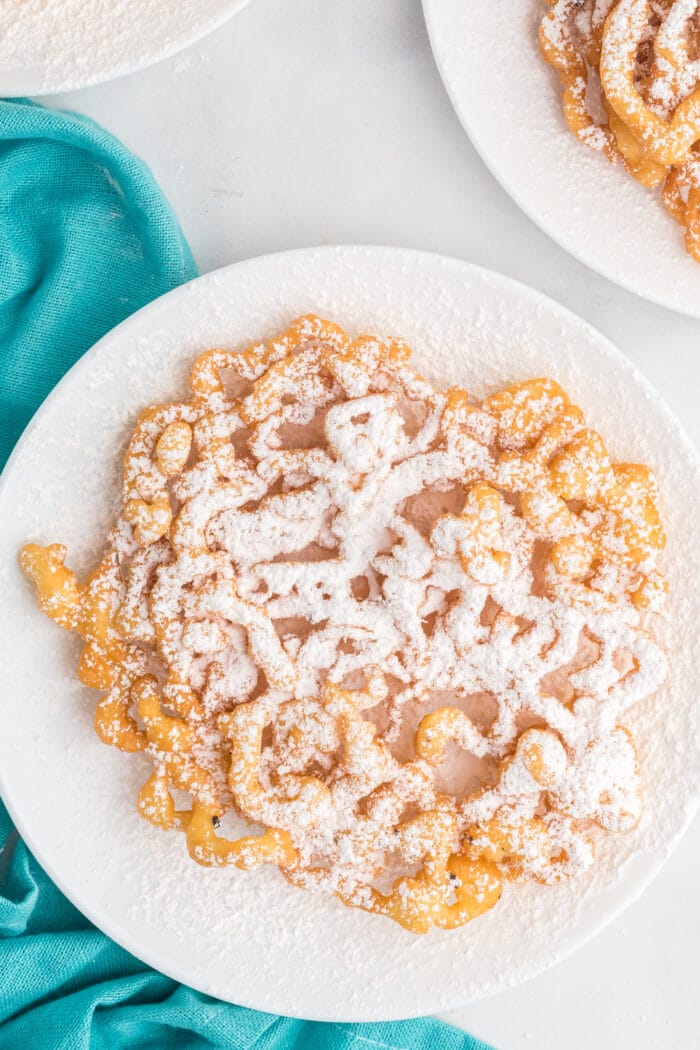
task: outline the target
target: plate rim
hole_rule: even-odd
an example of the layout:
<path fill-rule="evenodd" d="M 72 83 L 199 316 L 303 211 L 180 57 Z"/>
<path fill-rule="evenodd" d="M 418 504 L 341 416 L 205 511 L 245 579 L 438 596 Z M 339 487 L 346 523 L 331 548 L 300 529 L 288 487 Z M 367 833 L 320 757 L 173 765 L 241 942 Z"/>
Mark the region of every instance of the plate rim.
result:
<path fill-rule="evenodd" d="M 432 55 L 443 87 L 452 107 L 470 142 L 483 164 L 496 181 L 527 218 L 559 247 L 574 259 L 611 283 L 638 298 L 683 316 L 700 319 L 700 295 L 696 306 L 674 302 L 653 291 L 643 291 L 624 275 L 620 276 L 604 261 L 595 258 L 551 224 L 526 201 L 517 187 L 503 171 L 498 162 L 485 148 L 468 115 L 468 107 L 462 104 L 445 63 L 445 58 L 437 44 L 438 7 L 446 0 L 420 0 Z"/>
<path fill-rule="evenodd" d="M 204 24 L 200 24 L 190 33 L 173 41 L 152 57 L 142 56 L 135 61 L 128 59 L 111 67 L 109 71 L 70 81 L 66 81 L 58 86 L 46 82 L 43 78 L 43 70 L 34 77 L 26 79 L 13 89 L 10 78 L 0 93 L 7 99 L 19 95 L 39 98 L 70 93 L 114 81 L 145 70 L 173 57 L 216 31 L 249 4 L 252 0 L 223 0 L 218 13 Z"/>
<path fill-rule="evenodd" d="M 213 281 L 234 271 L 242 272 L 271 261 L 321 255 L 375 255 L 458 267 L 477 279 L 493 281 L 593 335 L 597 346 L 635 378 L 646 393 L 652 395 L 674 429 L 676 437 L 700 474 L 700 455 L 674 411 L 648 378 L 607 337 L 570 309 L 538 290 L 507 275 L 460 258 L 417 249 L 357 244 L 341 244 L 306 247 L 262 254 L 212 270 L 173 289 L 144 306 L 110 330 L 80 357 L 48 394 L 26 426 L 11 453 L 0 476 L 0 502 L 22 448 L 50 405 L 72 378 L 86 367 L 118 330 L 127 329 L 136 317 L 167 312 L 170 299 L 181 296 L 195 284 Z M 570 956 L 594 938 L 639 898 L 658 874 L 686 832 L 700 807 L 700 794 L 696 793 L 673 839 L 661 849 L 632 855 L 627 863 L 640 859 L 644 863 L 626 876 L 630 884 L 623 898 L 611 905 L 608 901 L 594 919 L 587 917 L 557 950 L 524 977 L 519 975 L 505 980 L 500 988 L 490 994 L 470 998 L 459 992 L 435 1008 L 441 1014 L 493 996 L 531 980 Z M 43 870 L 77 910 L 97 928 L 146 965 L 208 996 L 213 996 L 205 982 L 192 981 L 192 975 L 183 973 L 177 961 L 162 967 L 158 948 L 144 950 L 118 929 L 109 913 L 84 905 L 78 892 L 55 875 L 50 857 L 47 861 L 30 825 L 18 814 L 4 784 L 3 771 L 0 767 L 0 794 L 15 828 Z M 381 1016 L 356 1013 L 296 1013 L 285 1008 L 285 1015 L 299 1019 L 341 1023 L 408 1019 L 425 1015 L 425 1007 L 418 1007 L 412 1012 L 382 1012 Z M 234 1004 L 256 1010 L 266 1010 L 244 996 Z"/>

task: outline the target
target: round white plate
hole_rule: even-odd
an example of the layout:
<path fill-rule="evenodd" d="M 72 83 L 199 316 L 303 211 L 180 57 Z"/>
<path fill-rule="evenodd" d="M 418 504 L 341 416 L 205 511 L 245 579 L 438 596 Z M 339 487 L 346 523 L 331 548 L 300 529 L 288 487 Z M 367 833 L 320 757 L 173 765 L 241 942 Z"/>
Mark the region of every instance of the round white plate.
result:
<path fill-rule="evenodd" d="M 434 56 L 454 108 L 478 152 L 499 182 L 526 214 L 567 251 L 604 276 L 640 296 L 677 311 L 700 317 L 700 265 L 685 252 L 682 228 L 667 214 L 656 192 L 645 189 L 622 169 L 576 141 L 564 123 L 558 77 L 542 60 L 538 44 L 538 26 L 546 7 L 545 0 L 422 0 Z"/>
<path fill-rule="evenodd" d="M 0 96 L 42 95 L 73 90 L 112 79 L 144 68 L 185 48 L 218 27 L 246 4 L 248 0 L 90 0 L 1 0 L 0 5 Z"/>
<path fill-rule="evenodd" d="M 0 680 L 5 683 L 0 711 L 0 791 L 29 846 L 58 885 L 106 933 L 159 970 L 218 997 L 273 1012 L 329 1020 L 380 1020 L 442 1011 L 505 988 L 542 971 L 591 936 L 633 899 L 657 871 L 689 821 L 698 795 L 697 733 L 700 710 L 688 685 L 697 678 L 696 625 L 700 610 L 695 581 L 693 524 L 700 515 L 700 475 L 693 451 L 667 408 L 627 360 L 586 324 L 534 291 L 460 261 L 390 248 L 319 248 L 257 259 L 214 272 L 158 300 L 115 329 L 76 365 L 43 405 L 11 459 L 0 483 Z M 237 348 L 283 329 L 295 315 L 309 311 L 333 318 L 357 333 L 401 334 L 414 346 L 414 364 L 440 386 L 458 381 L 480 396 L 509 381 L 545 374 L 556 377 L 584 408 L 617 459 L 643 459 L 659 472 L 669 534 L 672 673 L 661 697 L 633 713 L 646 789 L 646 814 L 634 833 L 609 838 L 592 872 L 559 887 L 509 886 L 495 909 L 461 930 L 414 937 L 389 920 L 344 907 L 337 900 L 294 889 L 274 870 L 204 869 L 189 860 L 181 834 L 158 831 L 136 816 L 135 795 L 149 772 L 147 760 L 103 746 L 91 728 L 96 696 L 74 681 L 78 643 L 41 615 L 17 564 L 17 551 L 26 540 L 66 542 L 72 564 L 81 572 L 93 562 L 117 505 L 121 450 L 142 406 L 185 394 L 188 369 L 196 353 L 211 345 Z"/>

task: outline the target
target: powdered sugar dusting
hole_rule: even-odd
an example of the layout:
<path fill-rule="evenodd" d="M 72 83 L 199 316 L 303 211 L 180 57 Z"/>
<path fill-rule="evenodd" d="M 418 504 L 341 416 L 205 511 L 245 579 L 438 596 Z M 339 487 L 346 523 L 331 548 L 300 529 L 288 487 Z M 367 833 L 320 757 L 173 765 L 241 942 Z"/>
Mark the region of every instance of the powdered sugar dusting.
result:
<path fill-rule="evenodd" d="M 93 742 L 89 716 L 80 718 L 79 753 L 75 748 L 76 724 L 66 711 L 75 704 L 60 684 L 73 659 L 40 624 L 9 560 L 1 571 L 15 608 L 9 631 L 29 632 L 39 657 L 19 674 L 23 705 L 10 707 L 14 739 L 31 741 L 31 752 L 65 784 L 90 779 L 90 811 L 105 814 L 100 820 L 86 819 L 79 793 L 67 817 L 71 849 L 50 845 L 54 866 L 65 881 L 80 886 L 84 905 L 156 963 L 217 994 L 276 1010 L 318 1013 L 307 984 L 310 971 L 331 988 L 323 1008 L 324 1017 L 367 1017 L 368 981 L 379 1017 L 444 1008 L 533 972 L 562 952 L 578 925 L 600 919 L 602 887 L 615 887 L 615 870 L 637 851 L 665 848 L 682 827 L 696 795 L 693 714 L 684 684 L 696 655 L 691 641 L 695 596 L 686 583 L 694 551 L 685 516 L 694 497 L 694 463 L 671 423 L 626 363 L 612 358 L 588 329 L 506 284 L 459 264 L 387 251 L 314 252 L 237 267 L 235 281 L 217 274 L 177 294 L 178 314 L 167 318 L 157 307 L 130 331 L 136 371 L 110 386 L 110 404 L 102 403 L 93 423 L 95 468 L 57 442 L 51 456 L 53 477 L 79 479 L 86 499 L 78 516 L 58 496 L 51 508 L 42 505 L 32 481 L 56 435 L 70 437 L 73 415 L 67 402 L 64 424 L 48 416 L 24 446 L 23 484 L 15 484 L 13 499 L 23 509 L 9 538 L 14 550 L 30 533 L 41 542 L 59 534 L 93 560 L 89 540 L 104 514 L 101 492 L 135 401 L 164 399 L 182 389 L 182 366 L 203 342 L 222 345 L 232 330 L 238 347 L 256 333 L 271 334 L 302 308 L 345 318 L 353 331 L 402 332 L 417 348 L 416 365 L 441 387 L 478 375 L 473 391 L 478 399 L 512 379 L 553 371 L 584 407 L 591 423 L 605 433 L 614 459 L 644 459 L 658 471 L 672 554 L 663 564 L 670 577 L 672 628 L 662 639 L 672 653 L 666 705 L 641 703 L 625 718 L 637 742 L 646 804 L 638 827 L 598 846 L 596 864 L 581 878 L 555 888 L 512 886 L 494 911 L 460 932 L 430 934 L 406 953 L 404 932 L 320 898 L 309 913 L 307 896 L 286 888 L 273 872 L 202 871 L 168 843 L 180 837 L 141 832 L 130 802 L 147 772 L 139 757 L 128 761 Z M 35 798 L 49 816 L 53 795 L 2 750 L 3 791 L 14 799 Z M 613 788 L 616 809 L 633 815 L 622 778 Z M 172 382 L 154 367 L 169 345 L 174 363 Z M 99 858 L 106 850 L 116 865 L 112 882 L 105 887 Z M 155 885 L 148 871 L 169 868 L 173 876 Z M 551 752 L 547 761 L 556 777 L 562 773 L 561 755 Z M 669 495 L 684 488 L 689 493 L 681 509 Z M 222 894 L 230 894 L 236 906 L 221 913 Z M 256 959 L 265 975 L 265 989 L 255 983 Z M 236 947 L 246 940 L 245 965 L 237 960 Z M 50 818 L 42 828 L 42 842 L 52 839 Z M 386 974 L 402 971 L 401 990 Z M 448 987 L 441 976 L 447 966 L 453 975 Z M 46 704 L 48 694 L 62 697 L 60 704 Z M 44 731 L 36 738 L 37 712 Z M 89 378 L 99 378 L 99 358 Z M 591 752 L 588 762 L 608 761 Z"/>
<path fill-rule="evenodd" d="M 276 860 L 291 882 L 331 890 L 347 902 L 387 914 L 415 932 L 456 922 L 446 898 L 447 871 L 430 876 L 434 902 L 417 905 L 424 883 L 395 875 L 390 893 L 377 888 L 392 853 L 410 864 L 466 851 L 472 876 L 500 891 L 496 868 L 513 878 L 553 882 L 586 869 L 593 861 L 593 829 L 626 830 L 638 821 L 641 805 L 634 748 L 618 721 L 628 707 L 656 691 L 666 675 L 666 657 L 642 625 L 663 606 L 664 586 L 654 562 L 665 541 L 656 508 L 657 487 L 645 467 L 612 464 L 601 439 L 555 382 L 537 379 L 507 388 L 476 404 L 461 386 L 440 394 L 406 364 L 409 350 L 399 339 L 352 338 L 337 325 L 307 315 L 281 335 L 234 355 L 216 349 L 199 356 L 190 378 L 194 398 L 145 410 L 128 445 L 124 468 L 124 513 L 114 529 L 104 577 L 118 638 L 118 677 L 97 711 L 100 736 L 126 750 L 144 747 L 157 769 L 139 794 L 139 811 L 153 824 L 185 830 L 190 854 L 202 864 L 254 863 L 254 844 L 231 843 L 210 831 L 230 809 L 287 837 L 291 848 Z M 27 547 L 22 558 L 49 615 L 84 632 L 88 656 L 97 644 L 93 611 L 58 613 L 68 577 L 57 552 Z M 438 772 L 450 741 L 475 759 L 492 759 L 483 781 L 467 796 Z M 490 698 L 494 716 L 479 721 L 461 705 Z M 171 794 L 189 791 L 192 806 L 174 811 Z M 222 377 L 228 370 L 245 389 L 229 396 Z M 144 652 L 162 687 L 146 684 Z M 146 726 L 138 731 L 127 710 L 132 702 Z M 94 682 L 94 670 L 83 654 L 83 681 Z M 468 869 L 453 859 L 458 871 L 462 895 Z M 407 713 L 419 720 L 414 741 Z M 462 782 L 468 761 L 455 763 Z M 53 571 L 40 575 L 46 557 Z"/>
<path fill-rule="evenodd" d="M 40 94 L 71 90 L 108 79 L 155 62 L 204 35 L 244 4 L 247 0 L 175 0 L 169 3 L 164 0 L 4 0 L 0 7 L 0 87 L 5 95 Z"/>

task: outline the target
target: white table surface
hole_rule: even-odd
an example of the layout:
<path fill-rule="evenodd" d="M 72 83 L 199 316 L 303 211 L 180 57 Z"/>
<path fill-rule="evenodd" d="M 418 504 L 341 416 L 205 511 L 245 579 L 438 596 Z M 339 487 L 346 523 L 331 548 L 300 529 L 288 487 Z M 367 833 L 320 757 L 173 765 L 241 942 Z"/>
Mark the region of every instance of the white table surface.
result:
<path fill-rule="evenodd" d="M 370 243 L 421 248 L 466 259 L 516 277 L 564 303 L 610 337 L 664 393 L 697 444 L 700 433 L 700 413 L 697 408 L 700 371 L 700 323 L 655 307 L 623 291 L 571 259 L 519 212 L 481 163 L 454 114 L 435 69 L 418 0 L 255 0 L 214 36 L 158 66 L 112 83 L 46 100 L 48 104 L 76 109 L 94 117 L 149 163 L 180 218 L 201 270 L 281 249 L 329 243 Z M 689 1050 L 700 1045 L 696 946 L 700 937 L 698 862 L 700 825 L 697 821 L 644 898 L 576 955 L 530 983 L 445 1017 L 502 1050 L 653 1050 Z"/>

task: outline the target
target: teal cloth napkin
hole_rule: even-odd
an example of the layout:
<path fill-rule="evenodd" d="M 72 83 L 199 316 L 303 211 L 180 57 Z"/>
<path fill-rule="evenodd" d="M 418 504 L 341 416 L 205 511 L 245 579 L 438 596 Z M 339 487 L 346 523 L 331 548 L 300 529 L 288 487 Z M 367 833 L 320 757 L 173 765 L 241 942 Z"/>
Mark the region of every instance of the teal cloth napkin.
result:
<path fill-rule="evenodd" d="M 196 275 L 196 267 L 178 224 L 147 167 L 108 134 L 83 116 L 51 111 L 22 100 L 0 101 L 0 465 L 4 463 L 26 422 L 59 378 L 105 332 L 150 300 Z M 235 1050 L 488 1050 L 484 1044 L 457 1030 L 430 1019 L 382 1024 L 345 1025 L 304 1022 L 262 1013 L 214 1000 L 151 970 L 94 928 L 54 886 L 13 829 L 6 810 L 0 801 L 0 1050 L 118 1050 L 122 1047 L 220 1048 Z"/>
<path fill-rule="evenodd" d="M 61 376 L 101 336 L 144 304 L 197 275 L 196 265 L 176 219 L 147 167 L 98 126 L 82 116 L 57 112 L 19 100 L 0 103 L 0 468 L 30 417 Z"/>

